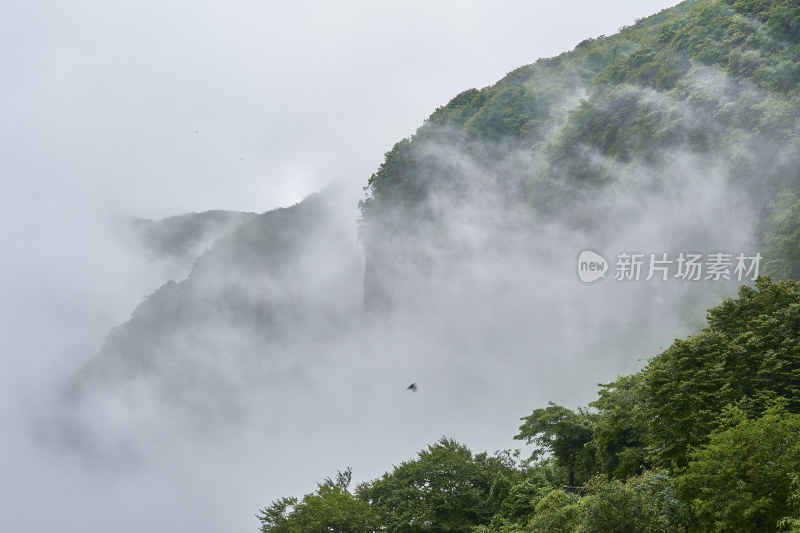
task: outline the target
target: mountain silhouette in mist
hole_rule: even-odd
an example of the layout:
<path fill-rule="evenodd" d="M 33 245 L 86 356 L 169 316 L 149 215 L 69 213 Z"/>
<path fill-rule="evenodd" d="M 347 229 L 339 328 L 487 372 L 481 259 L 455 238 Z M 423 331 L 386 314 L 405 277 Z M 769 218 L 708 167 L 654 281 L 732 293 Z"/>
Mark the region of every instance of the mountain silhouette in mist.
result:
<path fill-rule="evenodd" d="M 213 210 L 200 213 L 192 213 L 170 217 L 159 220 L 152 220 L 138 218 L 131 221 L 131 227 L 136 237 L 140 239 L 148 254 L 158 257 L 173 257 L 192 256 L 196 258 L 211 244 L 257 214 L 228 211 Z"/>
<path fill-rule="evenodd" d="M 222 234 L 194 263 L 186 279 L 167 282 L 142 302 L 128 321 L 110 332 L 101 352 L 85 366 L 71 389 L 74 395 L 94 389 L 111 389 L 121 380 L 161 376 L 165 399 L 181 400 L 183 394 L 193 391 L 199 393 L 207 386 L 223 388 L 227 377 L 221 370 L 226 361 L 271 360 L 281 344 L 291 343 L 294 328 L 304 329 L 306 340 L 327 334 L 334 324 L 354 315 L 345 298 L 326 300 L 317 296 L 318 284 L 335 286 L 337 291 L 348 290 L 348 281 L 354 279 L 358 288 L 361 266 L 353 233 L 331 223 L 331 209 L 328 205 L 336 195 L 328 191 L 307 198 L 297 205 L 260 214 L 218 213 L 209 216 L 191 215 L 172 219 L 156 233 L 155 223 L 146 223 L 147 236 L 158 250 L 168 242 L 177 242 L 186 249 L 197 241 L 205 228 L 221 221 L 229 227 L 227 233 L 218 226 L 212 228 Z M 322 265 L 313 258 L 318 253 L 329 259 L 320 273 L 307 272 Z M 247 372 L 257 375 L 256 366 L 248 366 Z"/>
<path fill-rule="evenodd" d="M 128 321 L 110 332 L 100 353 L 79 373 L 72 390 L 84 392 L 147 376 L 157 380 L 160 394 L 175 401 L 206 401 L 203 391 L 248 379 L 273 379 L 283 364 L 313 364 L 313 354 L 301 363 L 292 347 L 313 345 L 322 353 L 326 342 L 357 329 L 369 313 L 388 316 L 409 311 L 419 317 L 461 312 L 479 328 L 488 322 L 472 308 L 505 309 L 508 294 L 524 293 L 525 282 L 560 255 L 574 256 L 573 242 L 600 248 L 618 245 L 621 234 L 634 247 L 656 234 L 660 248 L 648 251 L 715 250 L 722 246 L 762 250 L 764 268 L 781 278 L 800 274 L 800 40 L 798 8 L 776 12 L 769 2 L 689 1 L 641 20 L 613 35 L 587 39 L 569 52 L 516 69 L 491 87 L 466 90 L 432 113 L 412 136 L 397 143 L 368 181 L 358 226 L 361 244 L 355 238 L 355 221 L 342 216 L 341 195 L 321 192 L 296 205 L 258 215 L 224 213 L 176 218 L 165 232 L 151 233 L 152 222 L 139 222 L 153 248 L 164 254 L 182 253 L 200 241 L 208 224 L 228 228 L 200 255 L 186 280 L 169 282 L 143 301 Z M 515 315 L 546 313 L 532 296 L 529 309 L 514 301 Z M 681 300 L 691 312 L 701 309 L 688 297 Z M 547 286 L 543 273 L 535 287 Z M 594 327 L 600 336 L 605 323 Z"/>

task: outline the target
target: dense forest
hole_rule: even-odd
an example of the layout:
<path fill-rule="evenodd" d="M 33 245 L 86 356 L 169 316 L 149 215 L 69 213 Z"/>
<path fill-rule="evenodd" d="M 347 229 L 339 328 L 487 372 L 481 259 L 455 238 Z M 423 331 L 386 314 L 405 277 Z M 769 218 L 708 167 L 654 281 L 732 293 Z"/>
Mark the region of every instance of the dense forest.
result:
<path fill-rule="evenodd" d="M 367 184 L 368 197 L 362 202 L 361 228 L 367 251 L 367 308 L 377 311 L 400 304 L 392 295 L 407 294 L 436 260 L 418 243 L 420 234 L 436 234 L 436 250 L 447 249 L 460 259 L 464 246 L 448 238 L 453 205 L 436 201 L 443 196 L 473 205 L 476 198 L 500 212 L 522 203 L 530 210 L 531 226 L 556 221 L 598 236 L 622 222 L 606 220 L 610 204 L 597 198 L 626 195 L 672 194 L 688 186 L 684 175 L 693 173 L 709 183 L 724 175 L 719 188 L 740 190 L 755 212 L 740 215 L 756 224 L 755 237 L 768 260 L 766 272 L 779 278 L 800 276 L 800 232 L 800 181 L 796 158 L 800 145 L 797 117 L 800 106 L 800 7 L 792 1 L 691 0 L 622 29 L 617 35 L 584 40 L 573 51 L 514 70 L 492 87 L 465 91 L 434 112 L 413 136 L 396 144 Z M 501 227 L 507 218 L 492 222 Z"/>
<path fill-rule="evenodd" d="M 507 532 L 724 532 L 800 531 L 800 283 L 790 280 L 775 283 L 763 275 L 753 287 L 742 286 L 738 296 L 708 311 L 707 326 L 695 335 L 675 341 L 668 349 L 652 358 L 642 371 L 600 386 L 597 399 L 584 409 L 573 410 L 552 403 L 524 417 L 516 437 L 534 446 L 529 458 L 517 452 L 473 453 L 467 446 L 445 437 L 375 480 L 350 487 L 351 470 L 340 471 L 303 497 L 280 499 L 259 513 L 263 532 Z"/>
<path fill-rule="evenodd" d="M 513 71 L 492 87 L 465 91 L 434 112 L 413 136 L 396 144 L 367 184 L 360 229 L 367 256 L 365 306 L 378 314 L 416 305 L 430 293 L 426 273 L 487 252 L 486 241 L 501 249 L 510 242 L 489 238 L 473 244 L 452 228 L 463 221 L 454 205 L 483 206 L 468 214 L 503 213 L 484 219 L 492 236 L 525 231 L 556 220 L 599 241 L 620 222 L 597 197 L 667 195 L 682 187 L 681 174 L 691 167 L 719 193 L 739 189 L 753 210 L 739 217 L 753 227 L 754 241 L 765 257 L 761 277 L 708 310 L 704 327 L 650 358 L 641 370 L 600 386 L 595 401 L 575 410 L 552 402 L 525 415 L 515 437 L 533 452 L 474 453 L 466 445 L 445 436 L 376 479 L 353 486 L 351 469 L 340 470 L 303 497 L 280 498 L 258 513 L 263 533 L 296 532 L 725 532 L 800 531 L 800 283 L 800 164 L 800 4 L 789 0 L 691 0 L 625 27 L 616 35 L 585 40 L 570 52 Z"/>

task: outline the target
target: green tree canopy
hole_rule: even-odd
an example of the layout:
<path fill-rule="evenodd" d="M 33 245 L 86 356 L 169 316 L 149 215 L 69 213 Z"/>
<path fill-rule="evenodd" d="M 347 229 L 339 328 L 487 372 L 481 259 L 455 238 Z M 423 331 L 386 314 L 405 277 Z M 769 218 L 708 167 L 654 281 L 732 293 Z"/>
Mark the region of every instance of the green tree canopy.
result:
<path fill-rule="evenodd" d="M 466 447 L 451 439 L 442 438 L 439 442 L 420 452 L 415 460 L 403 462 L 381 478 L 360 487 L 358 491 L 360 497 L 371 504 L 380 516 L 386 532 L 411 533 L 434 532 L 469 532 L 471 527 L 488 522 L 498 505 L 492 493 L 493 485 L 513 468 L 503 459 L 482 454 L 475 455 Z"/>
<path fill-rule="evenodd" d="M 593 417 L 583 409 L 576 412 L 549 401 L 548 407 L 536 409 L 528 416 L 521 419 L 525 422 L 520 426 L 520 432 L 513 438 L 525 441 L 536 446 L 531 457 L 534 461 L 549 453 L 562 465 L 568 469 L 567 485 L 575 485 L 575 474 L 578 469 L 588 480 L 594 466 L 594 454 L 592 436 Z"/>
<path fill-rule="evenodd" d="M 734 407 L 726 410 L 724 423 L 711 434 L 709 443 L 692 451 L 688 467 L 678 480 L 684 499 L 690 503 L 696 518 L 693 530 L 700 532 L 723 532 L 734 531 L 744 533 L 768 531 L 776 531 L 779 520 L 791 515 L 790 498 L 792 487 L 792 476 L 800 472 L 800 414 L 786 412 L 786 402 L 781 400 L 758 418 L 748 418 L 745 411 Z"/>
<path fill-rule="evenodd" d="M 703 445 L 711 432 L 719 426 L 719 417 L 726 406 L 736 404 L 753 416 L 760 414 L 771 401 L 778 397 L 788 398 L 787 409 L 791 412 L 800 412 L 800 283 L 791 280 L 774 283 L 765 275 L 756 280 L 755 287 L 741 286 L 737 299 L 727 299 L 720 305 L 708 311 L 708 326 L 700 333 L 684 340 L 677 340 L 666 351 L 652 359 L 643 372 L 643 395 L 648 423 L 652 431 L 651 454 L 655 461 L 665 466 L 685 466 L 689 447 Z"/>
<path fill-rule="evenodd" d="M 351 479 L 351 469 L 338 473 L 335 479 L 327 478 L 318 487 L 317 491 L 307 495 L 299 502 L 294 498 L 281 498 L 257 515 L 262 524 L 261 533 L 371 533 L 379 530 L 377 518 L 368 504 L 352 495 L 348 489 Z"/>
<path fill-rule="evenodd" d="M 598 410 L 593 429 L 593 436 L 597 449 L 597 462 L 599 467 L 608 477 L 625 478 L 639 473 L 648 466 L 646 458 L 646 447 L 649 441 L 648 421 L 644 408 L 644 399 L 641 385 L 642 373 L 622 376 L 612 383 L 600 385 L 599 398 L 589 405 Z"/>

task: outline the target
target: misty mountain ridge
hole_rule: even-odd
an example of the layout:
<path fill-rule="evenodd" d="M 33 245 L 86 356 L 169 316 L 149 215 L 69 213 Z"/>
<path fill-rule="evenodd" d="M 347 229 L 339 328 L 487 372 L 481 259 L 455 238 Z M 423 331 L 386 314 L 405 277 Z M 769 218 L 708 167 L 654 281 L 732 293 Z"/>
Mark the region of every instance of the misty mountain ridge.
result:
<path fill-rule="evenodd" d="M 198 426 L 209 427 L 208 420 L 237 421 L 254 418 L 269 426 L 282 416 L 356 424 L 349 416 L 362 410 L 362 424 L 379 419 L 378 411 L 404 416 L 391 393 L 416 380 L 435 403 L 420 419 L 475 436 L 506 425 L 533 404 L 552 398 L 570 404 L 587 402 L 597 382 L 634 369 L 672 339 L 698 328 L 706 308 L 735 291 L 738 282 L 605 282 L 589 287 L 576 280 L 574 259 L 587 247 L 612 255 L 622 252 L 762 252 L 764 269 L 780 277 L 797 276 L 800 260 L 800 164 L 800 70 L 796 8 L 780 11 L 784 3 L 695 0 L 648 17 L 614 35 L 584 40 L 572 51 L 519 68 L 488 88 L 466 90 L 435 111 L 412 136 L 397 143 L 368 182 L 358 215 L 352 191 L 323 191 L 293 206 L 258 215 L 224 213 L 183 216 L 161 224 L 139 223 L 148 246 L 159 254 L 185 256 L 206 242 L 185 280 L 168 282 L 143 301 L 127 322 L 110 331 L 103 348 L 80 373 L 71 388 L 71 407 L 90 433 L 103 428 L 97 406 L 110 397 L 134 413 L 144 405 L 170 406 Z M 484 428 L 467 429 L 467 420 L 482 420 Z M 494 397 L 497 404 L 482 403 L 482 394 Z"/>
<path fill-rule="evenodd" d="M 140 239 L 147 253 L 157 257 L 168 256 L 192 256 L 197 257 L 215 241 L 257 214 L 231 211 L 212 210 L 199 213 L 189 213 L 156 220 L 137 218 L 132 219 L 129 224 L 136 237 Z"/>
<path fill-rule="evenodd" d="M 114 220 L 114 236 L 128 249 L 146 262 L 149 275 L 153 289 L 168 281 L 178 281 L 184 279 L 189 273 L 195 261 L 217 241 L 257 214 L 231 211 L 212 210 L 199 213 L 190 213 L 153 220 L 141 218 L 127 218 Z"/>
<path fill-rule="evenodd" d="M 520 203 L 534 210 L 537 225 L 558 223 L 587 233 L 594 247 L 603 247 L 609 234 L 653 218 L 652 202 L 671 202 L 673 208 L 697 209 L 700 213 L 674 213 L 673 220 L 681 225 L 688 216 L 697 222 L 675 234 L 663 250 L 724 248 L 724 237 L 712 234 L 723 225 L 752 239 L 748 249 L 767 245 L 771 272 L 783 276 L 797 272 L 797 254 L 787 245 L 780 251 L 772 244 L 782 239 L 774 221 L 787 213 L 775 203 L 781 195 L 797 214 L 798 90 L 797 34 L 790 16 L 778 3 L 718 2 L 686 2 L 643 20 L 613 36 L 585 40 L 570 52 L 515 70 L 492 87 L 466 91 L 432 114 L 413 136 L 395 145 L 369 183 L 369 196 L 362 205 L 369 269 L 408 272 L 415 260 L 426 264 L 426 251 L 404 237 L 416 231 L 447 232 L 453 197 L 460 201 L 467 195 L 493 198 L 500 209 Z M 379 307 L 385 305 L 384 293 L 408 293 L 401 276 L 369 274 L 368 296 Z M 408 268 L 384 267 L 383 262 L 395 264 L 401 258 L 411 258 Z M 414 229 L 397 223 L 403 217 Z M 625 246 L 649 249 L 630 241 Z M 712 209 L 727 211 L 711 217 Z"/>
<path fill-rule="evenodd" d="M 146 376 L 153 378 L 170 376 L 162 385 L 166 400 L 181 397 L 174 378 L 187 386 L 186 391 L 201 392 L 208 385 L 224 387 L 226 376 L 219 373 L 226 359 L 256 364 L 247 368 L 248 375 L 266 364 L 281 343 L 290 343 L 281 324 L 287 321 L 299 321 L 309 329 L 308 339 L 314 337 L 314 321 L 336 320 L 353 314 L 344 301 L 329 301 L 330 309 L 321 308 L 324 299 L 307 294 L 314 286 L 314 274 L 299 269 L 299 265 L 310 262 L 305 246 L 318 246 L 321 250 L 354 248 L 355 244 L 341 228 L 325 224 L 331 215 L 319 193 L 291 207 L 277 209 L 261 214 L 215 212 L 174 217 L 159 223 L 147 222 L 145 236 L 158 251 L 168 242 L 177 242 L 182 254 L 211 233 L 218 235 L 209 248 L 195 259 L 187 277 L 178 281 L 169 281 L 144 300 L 133 313 L 129 321 L 110 332 L 102 352 L 82 370 L 76 391 L 85 387 L 113 388 L 116 381 Z M 332 277 L 341 274 L 334 269 L 357 270 L 345 257 L 340 263 L 327 265 L 334 271 Z M 325 279 L 325 283 L 342 284 L 340 279 Z M 215 339 L 214 332 L 225 331 L 225 335 Z M 262 349 L 258 359 L 253 355 Z M 163 223 L 164 228 L 152 227 Z"/>

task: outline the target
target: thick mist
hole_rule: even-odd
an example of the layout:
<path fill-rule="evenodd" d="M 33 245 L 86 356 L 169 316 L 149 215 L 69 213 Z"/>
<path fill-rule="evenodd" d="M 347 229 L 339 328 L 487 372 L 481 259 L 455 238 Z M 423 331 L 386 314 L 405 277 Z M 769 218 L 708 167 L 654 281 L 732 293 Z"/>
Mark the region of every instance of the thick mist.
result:
<path fill-rule="evenodd" d="M 620 176 L 681 179 L 675 198 L 619 193 L 597 199 L 608 213 L 625 213 L 624 224 L 611 215 L 607 228 L 586 231 L 539 219 L 519 205 L 502 211 L 485 195 L 467 202 L 446 197 L 431 198 L 447 219 L 448 241 L 463 244 L 458 263 L 437 247 L 439 235 L 415 236 L 415 246 L 424 246 L 435 260 L 405 306 L 380 315 L 363 313 L 364 258 L 355 225 L 360 188 L 330 189 L 306 200 L 312 219 L 273 220 L 291 226 L 288 242 L 276 236 L 250 259 L 247 223 L 221 239 L 198 260 L 188 277 L 166 286 L 142 303 L 129 322 L 108 335 L 105 347 L 78 345 L 88 352 L 101 354 L 78 376 L 79 391 L 66 370 L 49 384 L 49 394 L 35 394 L 34 379 L 17 387 L 29 417 L 16 426 L 7 445 L 15 456 L 35 453 L 38 461 L 6 465 L 6 478 L 21 480 L 4 501 L 16 506 L 39 496 L 54 498 L 63 521 L 91 530 L 111 527 L 118 531 L 184 529 L 216 531 L 240 524 L 240 530 L 256 530 L 253 512 L 278 497 L 308 491 L 324 476 L 351 465 L 358 480 L 373 478 L 445 434 L 477 450 L 513 447 L 519 417 L 551 400 L 573 407 L 593 400 L 597 384 L 638 368 L 643 360 L 698 324 L 705 308 L 733 290 L 735 284 L 641 281 L 583 285 L 576 276 L 577 252 L 589 247 L 610 255 L 620 251 L 701 250 L 708 246 L 749 252 L 751 235 L 742 224 L 747 206 L 733 189 L 719 196 L 721 174 L 686 155 L 676 155 L 675 161 L 661 170 L 619 167 Z M 58 354 L 59 342 L 50 332 L 38 348 Z M 31 518 L 32 531 L 51 523 L 52 517 Z M 411 381 L 419 384 L 417 393 L 404 390 Z"/>
<path fill-rule="evenodd" d="M 227 12 L 206 4 L 191 16 L 182 46 L 171 47 L 184 5 L 158 9 L 158 23 L 149 27 L 147 10 L 88 7 L 77 29 L 36 17 L 45 40 L 22 47 L 27 69 L 1 93 L 27 105 L 4 110 L 6 139 L 29 137 L 21 150 L 3 149 L 0 206 L 6 217 L 0 240 L 7 255 L 2 271 L 2 425 L 0 507 L 3 529 L 18 531 L 256 531 L 255 511 L 281 496 L 303 494 L 336 470 L 351 466 L 357 481 L 374 478 L 445 434 L 479 451 L 514 447 L 519 418 L 552 400 L 574 408 L 595 399 L 596 385 L 640 368 L 644 360 L 701 326 L 705 309 L 734 293 L 736 282 L 639 281 L 581 284 L 575 271 L 578 252 L 592 248 L 610 260 L 620 252 L 754 252 L 756 207 L 728 163 L 716 157 L 675 150 L 656 163 L 618 161 L 590 153 L 617 181 L 608 189 L 587 192 L 541 176 L 547 157 L 533 150 L 513 150 L 504 161 L 486 161 L 474 150 L 449 145 L 446 131 L 423 155 L 459 169 L 465 188 L 437 191 L 426 200 L 440 220 L 434 231 L 408 235 L 406 245 L 431 261 L 398 273 L 401 299 L 384 313 L 364 313 L 364 248 L 357 229 L 362 188 L 388 146 L 415 128 L 429 111 L 467 86 L 489 83 L 518 64 L 569 48 L 589 34 L 607 33 L 658 7 L 642 8 L 588 30 L 582 17 L 563 17 L 577 33 L 571 41 L 543 51 L 538 42 L 512 43 L 494 52 L 488 41 L 505 39 L 508 11 L 528 35 L 542 12 L 512 4 L 472 11 L 456 22 L 432 13 L 424 24 L 414 9 L 341 20 L 321 8 L 309 27 L 338 46 L 308 48 L 290 30 L 308 22 L 298 13 L 258 8 L 258 20 L 269 20 L 273 33 L 245 22 L 248 8 Z M 288 208 L 209 232 L 178 258 L 154 252 L 119 226 L 132 216 L 152 218 L 217 208 L 259 212 L 279 206 Z M 491 186 L 504 170 L 525 168 L 533 190 L 557 188 L 576 202 L 545 215 L 498 193 Z M 764 95 L 702 68 L 692 81 L 720 99 Z M 575 82 L 543 143 L 554 142 L 567 115 L 591 89 Z M 778 149 L 754 133 L 740 142 L 754 161 L 767 161 Z M 654 92 L 639 96 L 657 109 L 681 115 L 681 105 Z M 413 71 L 402 67 L 440 48 L 451 51 Z M 457 77 L 442 82 L 441 67 L 459 56 Z M 472 30 L 445 40 L 441 22 Z M 319 95 L 320 79 L 351 90 Z M 492 28 L 485 39 L 473 40 L 480 19 Z M 713 117 L 683 115 L 680 119 L 713 125 Z M 136 64 L 149 54 L 161 59 L 146 69 Z M 340 66 L 333 58 L 350 54 L 360 61 Z M 223 56 L 193 68 L 190 58 Z M 119 42 L 111 34 L 132 20 Z M 73 33 L 93 36 L 100 44 L 81 41 Z M 384 25 L 392 16 L 404 24 Z"/>
<path fill-rule="evenodd" d="M 524 201 L 510 201 L 486 169 L 500 163 L 485 160 L 486 150 L 448 145 L 445 132 L 439 141 L 425 145 L 423 156 L 458 169 L 458 187 L 437 189 L 425 201 L 439 222 L 395 237 L 391 244 L 425 259 L 424 263 L 405 262 L 386 275 L 396 276 L 395 305 L 379 313 L 364 313 L 364 254 L 357 230 L 359 189 L 346 184 L 326 189 L 289 208 L 258 215 L 218 239 L 195 263 L 187 278 L 163 286 L 137 308 L 130 321 L 110 333 L 103 348 L 62 395 L 53 396 L 59 407 L 43 405 L 32 427 L 38 444 L 79 472 L 97 472 L 89 478 L 99 492 L 116 482 L 124 492 L 131 479 L 159 488 L 135 494 L 142 504 L 158 510 L 130 527 L 182 527 L 172 513 L 171 493 L 178 493 L 178 514 L 191 515 L 199 508 L 214 508 L 216 491 L 229 495 L 225 509 L 248 513 L 283 495 L 305 493 L 324 476 L 351 465 L 358 480 L 371 479 L 445 434 L 481 451 L 514 447 L 519 418 L 550 400 L 575 408 L 595 399 L 596 385 L 640 368 L 644 360 L 701 326 L 705 309 L 736 290 L 737 282 L 615 281 L 613 269 L 604 281 L 588 286 L 577 279 L 577 255 L 585 248 L 602 252 L 612 263 L 617 252 L 754 252 L 754 211 L 744 191 L 730 182 L 728 167 L 715 157 L 675 150 L 656 163 L 618 161 L 592 154 L 616 179 L 609 187 L 573 192 L 576 199 L 566 210 L 540 214 Z M 535 152 L 520 151 L 506 155 L 509 168 L 537 168 L 544 163 Z M 226 527 L 226 517 L 216 513 L 200 527 L 209 531 Z M 413 381 L 420 387 L 417 393 L 404 390 Z M 400 227 L 415 227 L 412 220 L 400 220 Z"/>

